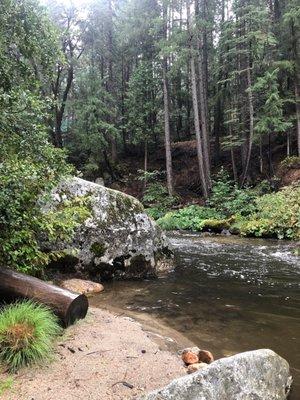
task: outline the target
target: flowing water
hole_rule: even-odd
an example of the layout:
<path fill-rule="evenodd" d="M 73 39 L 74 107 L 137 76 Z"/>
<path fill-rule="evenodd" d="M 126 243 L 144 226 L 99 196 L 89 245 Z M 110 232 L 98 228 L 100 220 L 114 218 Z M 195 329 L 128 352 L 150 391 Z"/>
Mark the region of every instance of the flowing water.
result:
<path fill-rule="evenodd" d="M 270 348 L 289 361 L 294 379 L 293 390 L 291 396 L 292 400 L 300 400 L 300 258 L 293 255 L 290 244 L 285 242 L 216 236 L 204 238 L 195 234 L 177 233 L 171 235 L 170 239 L 175 251 L 176 266 L 173 272 L 159 279 L 140 282 L 114 282 L 105 286 L 105 292 L 92 300 L 92 304 L 101 306 L 105 305 L 137 313 L 146 313 L 159 319 L 170 327 L 182 333 L 200 347 L 210 349 L 217 358 L 234 354 L 238 352 L 261 348 Z"/>

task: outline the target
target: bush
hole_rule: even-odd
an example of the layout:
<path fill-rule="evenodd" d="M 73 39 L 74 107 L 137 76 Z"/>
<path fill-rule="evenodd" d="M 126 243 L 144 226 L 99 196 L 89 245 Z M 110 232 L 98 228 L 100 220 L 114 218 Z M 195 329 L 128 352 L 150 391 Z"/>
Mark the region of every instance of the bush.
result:
<path fill-rule="evenodd" d="M 298 168 L 300 167 L 300 157 L 296 156 L 289 156 L 291 157 L 286 157 L 280 164 L 281 169 L 283 169 Z"/>
<path fill-rule="evenodd" d="M 32 301 L 23 301 L 5 307 L 0 314 L 0 362 L 6 366 L 11 371 L 15 371 L 21 368 L 50 358 L 53 350 L 53 339 L 60 333 L 60 329 L 57 318 L 53 314 L 47 307 L 33 303 Z"/>
<path fill-rule="evenodd" d="M 56 216 L 42 213 L 38 201 L 44 196 L 48 194 L 51 190 L 63 177 L 73 173 L 73 168 L 66 163 L 66 155 L 62 150 L 54 148 L 48 141 L 49 133 L 45 124 L 47 117 L 47 105 L 33 93 L 19 89 L 4 95 L 0 89 L 0 225 L 0 264 L 26 273 L 37 274 L 49 262 L 51 255 L 41 250 L 38 243 L 37 236 L 42 233 L 55 235 L 54 226 L 60 231 L 70 231 L 69 226 L 76 226 L 76 218 Z"/>
<path fill-rule="evenodd" d="M 280 192 L 265 195 L 256 199 L 255 203 L 256 207 L 256 212 L 249 216 L 248 220 L 245 220 L 241 223 L 240 228 L 241 234 L 248 236 L 265 237 L 274 237 L 280 239 L 300 239 L 300 186 L 290 186 L 283 188 Z"/>
<path fill-rule="evenodd" d="M 153 181 L 161 174 L 157 171 L 147 172 L 139 170 L 140 175 L 139 180 L 143 180 L 146 177 L 148 181 L 142 200 L 143 203 L 146 207 L 146 211 L 149 216 L 155 220 L 162 217 L 168 210 L 178 203 L 178 199 L 177 196 L 169 196 L 168 191 L 166 186 L 160 182 Z"/>
<path fill-rule="evenodd" d="M 204 226 L 203 224 L 205 220 L 220 220 L 224 219 L 224 215 L 214 209 L 206 207 L 196 206 L 198 205 L 192 205 L 176 211 L 167 213 L 164 217 L 160 218 L 157 222 L 162 228 L 167 230 L 178 229 L 188 230 L 199 231 L 203 230 Z"/>
<path fill-rule="evenodd" d="M 255 209 L 254 204 L 254 200 L 257 194 L 253 190 L 249 189 L 240 189 L 234 182 L 230 180 L 229 175 L 226 171 L 222 168 L 217 175 L 213 183 L 211 195 L 207 203 L 208 206 L 214 208 L 219 212 L 220 212 L 228 217 L 234 215 L 238 214 L 244 216 L 251 214 Z"/>

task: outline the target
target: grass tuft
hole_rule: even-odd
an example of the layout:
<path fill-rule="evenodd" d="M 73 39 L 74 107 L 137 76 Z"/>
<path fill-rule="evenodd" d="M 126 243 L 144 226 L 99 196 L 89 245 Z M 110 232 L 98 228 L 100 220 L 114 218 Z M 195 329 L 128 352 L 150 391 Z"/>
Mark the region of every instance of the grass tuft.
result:
<path fill-rule="evenodd" d="M 43 360 L 50 360 L 53 348 L 53 342 L 56 336 L 60 333 L 61 329 L 58 323 L 56 316 L 45 306 L 37 304 L 31 301 L 21 301 L 5 307 L 0 314 L 0 363 L 4 364 L 10 371 L 14 372 L 22 367 L 34 364 Z"/>

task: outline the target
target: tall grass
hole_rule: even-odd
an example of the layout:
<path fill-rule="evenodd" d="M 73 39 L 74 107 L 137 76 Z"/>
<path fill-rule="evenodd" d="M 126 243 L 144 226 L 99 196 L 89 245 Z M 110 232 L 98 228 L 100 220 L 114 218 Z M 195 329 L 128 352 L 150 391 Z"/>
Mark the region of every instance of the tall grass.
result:
<path fill-rule="evenodd" d="M 0 362 L 4 365 L 11 371 L 15 371 L 24 366 L 31 365 L 50 358 L 52 353 L 54 339 L 59 334 L 61 329 L 55 316 L 47 307 L 35 303 L 31 301 L 21 301 L 5 307 L 0 314 Z"/>

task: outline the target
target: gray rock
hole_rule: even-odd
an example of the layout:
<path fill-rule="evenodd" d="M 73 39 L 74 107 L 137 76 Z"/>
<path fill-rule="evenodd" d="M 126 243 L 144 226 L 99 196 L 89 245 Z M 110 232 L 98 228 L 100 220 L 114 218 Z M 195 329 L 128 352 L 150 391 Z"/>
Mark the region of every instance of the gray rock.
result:
<path fill-rule="evenodd" d="M 167 238 L 153 220 L 147 216 L 141 203 L 131 196 L 79 178 L 72 178 L 61 183 L 53 192 L 48 202 L 42 206 L 44 212 L 59 208 L 64 201 L 84 197 L 92 215 L 81 223 L 74 235 L 70 243 L 58 240 L 55 244 L 49 242 L 46 237 L 40 240 L 44 249 L 63 251 L 69 255 L 64 260 L 66 264 L 70 263 L 82 272 L 92 272 L 102 278 L 139 278 L 149 276 L 155 276 L 172 268 L 171 253 Z"/>
<path fill-rule="evenodd" d="M 151 393 L 140 398 L 140 400 L 286 400 L 292 380 L 287 362 L 273 351 L 266 349 L 262 349 L 238 354 L 227 358 L 223 358 L 192 374 L 172 381 L 169 385 L 162 389 Z"/>

